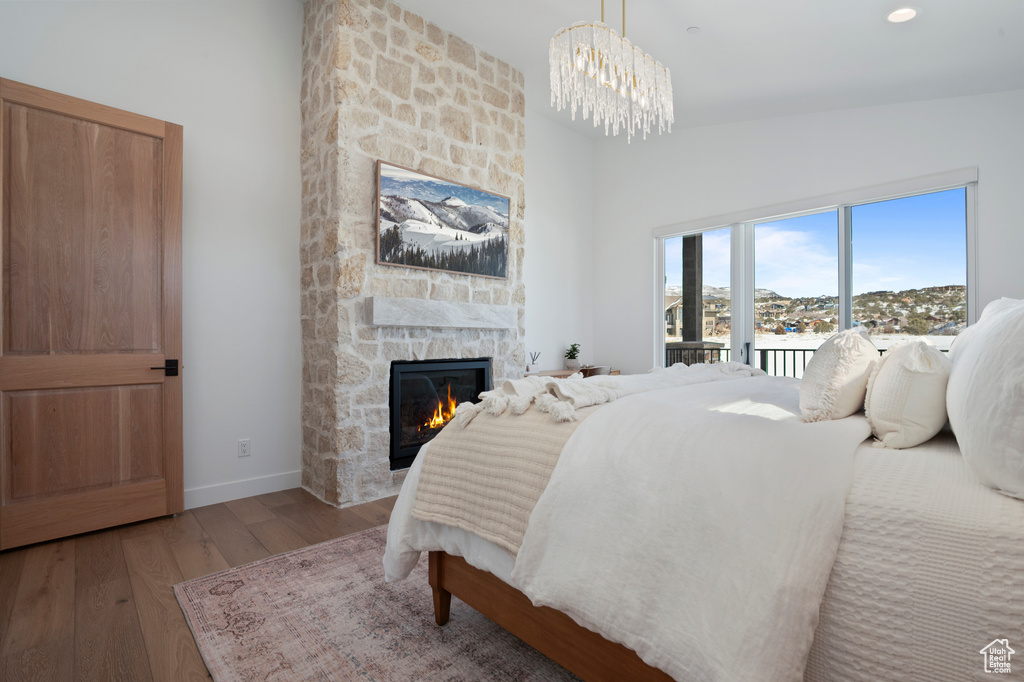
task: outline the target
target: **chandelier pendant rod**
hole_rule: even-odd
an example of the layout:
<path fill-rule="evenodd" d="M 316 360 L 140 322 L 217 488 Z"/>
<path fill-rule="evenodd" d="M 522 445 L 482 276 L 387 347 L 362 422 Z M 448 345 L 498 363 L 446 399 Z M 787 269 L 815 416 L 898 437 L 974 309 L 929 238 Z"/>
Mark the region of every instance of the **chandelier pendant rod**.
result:
<path fill-rule="evenodd" d="M 622 0 L 622 37 L 625 37 L 625 19 L 626 15 L 625 4 L 625 0 Z M 605 7 L 604 0 L 601 0 L 601 23 L 605 23 Z"/>

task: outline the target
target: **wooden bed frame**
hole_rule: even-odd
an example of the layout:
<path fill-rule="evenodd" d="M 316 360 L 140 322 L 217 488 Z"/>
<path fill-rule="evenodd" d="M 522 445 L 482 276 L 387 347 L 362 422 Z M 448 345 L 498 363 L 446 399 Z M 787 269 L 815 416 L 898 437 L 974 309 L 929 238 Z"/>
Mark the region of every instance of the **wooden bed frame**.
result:
<path fill-rule="evenodd" d="M 429 582 L 432 588 L 436 623 L 442 626 L 448 622 L 452 594 L 523 641 L 588 682 L 620 682 L 624 680 L 648 680 L 661 682 L 673 680 L 669 675 L 644 663 L 634 651 L 579 625 L 563 612 L 547 607 L 537 607 L 521 592 L 490 573 L 471 566 L 463 558 L 432 550 L 429 554 Z"/>

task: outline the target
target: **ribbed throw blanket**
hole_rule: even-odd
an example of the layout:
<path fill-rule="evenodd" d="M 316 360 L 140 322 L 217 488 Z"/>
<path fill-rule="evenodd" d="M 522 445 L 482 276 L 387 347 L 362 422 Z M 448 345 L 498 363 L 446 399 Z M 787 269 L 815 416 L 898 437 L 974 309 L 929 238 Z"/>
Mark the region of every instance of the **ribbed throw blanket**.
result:
<path fill-rule="evenodd" d="M 580 410 L 577 421 L 553 422 L 549 416 L 533 408 L 519 416 L 506 412 L 497 416 L 483 412 L 464 429 L 447 426 L 430 443 L 426 451 L 412 514 L 415 518 L 464 529 L 485 539 L 515 555 L 519 550 L 529 517 L 548 481 L 564 445 L 583 419 L 598 408 Z"/>

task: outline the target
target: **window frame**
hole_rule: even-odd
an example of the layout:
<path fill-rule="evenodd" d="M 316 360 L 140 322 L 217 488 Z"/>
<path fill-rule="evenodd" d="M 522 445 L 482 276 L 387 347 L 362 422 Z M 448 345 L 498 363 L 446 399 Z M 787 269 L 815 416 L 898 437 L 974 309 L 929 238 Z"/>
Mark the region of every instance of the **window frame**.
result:
<path fill-rule="evenodd" d="M 852 328 L 852 210 L 855 206 L 956 189 L 965 189 L 966 249 L 966 283 L 967 325 L 975 323 L 979 312 L 977 277 L 977 195 L 978 169 L 973 167 L 811 198 L 719 216 L 663 226 L 652 230 L 654 256 L 656 329 L 653 353 L 655 367 L 665 367 L 664 307 L 665 257 L 665 239 L 696 234 L 724 228 L 731 228 L 731 292 L 732 322 L 730 340 L 732 359 L 751 365 L 754 339 L 754 225 L 763 223 L 829 211 L 837 211 L 838 222 L 839 269 L 838 274 L 839 305 L 838 330 Z"/>

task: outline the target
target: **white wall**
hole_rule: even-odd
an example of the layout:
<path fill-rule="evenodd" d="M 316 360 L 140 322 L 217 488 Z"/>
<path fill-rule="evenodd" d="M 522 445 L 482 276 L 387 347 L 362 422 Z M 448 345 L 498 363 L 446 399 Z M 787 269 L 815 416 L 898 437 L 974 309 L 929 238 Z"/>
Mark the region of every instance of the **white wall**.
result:
<path fill-rule="evenodd" d="M 593 180 L 594 144 L 592 140 L 527 109 L 526 116 L 526 210 L 525 215 L 526 251 L 524 274 L 527 290 L 526 323 L 526 352 L 541 352 L 536 369 L 562 369 L 564 361 L 564 351 L 573 342 L 581 345 L 580 361 L 589 364 L 608 364 L 608 360 L 595 353 L 593 339 L 593 321 L 595 313 L 593 250 L 594 211 Z"/>
<path fill-rule="evenodd" d="M 184 468 L 187 507 L 191 507 L 299 485 L 300 459 L 299 401 L 301 372 L 299 313 L 299 106 L 302 6 L 299 2 L 18 2 L 0 1 L 0 76 L 180 124 L 184 126 L 183 304 Z M 236 440 L 250 437 L 253 452 L 247 460 L 236 457 Z"/>
<path fill-rule="evenodd" d="M 1014 91 L 988 95 L 847 110 L 682 130 L 629 145 L 613 138 L 595 145 L 595 267 L 600 276 L 594 278 L 595 324 L 595 354 L 630 371 L 645 371 L 653 365 L 654 323 L 654 283 L 653 228 L 964 168 L 978 167 L 978 218 L 979 300 L 982 305 L 999 296 L 1024 297 L 1024 91 Z"/>

